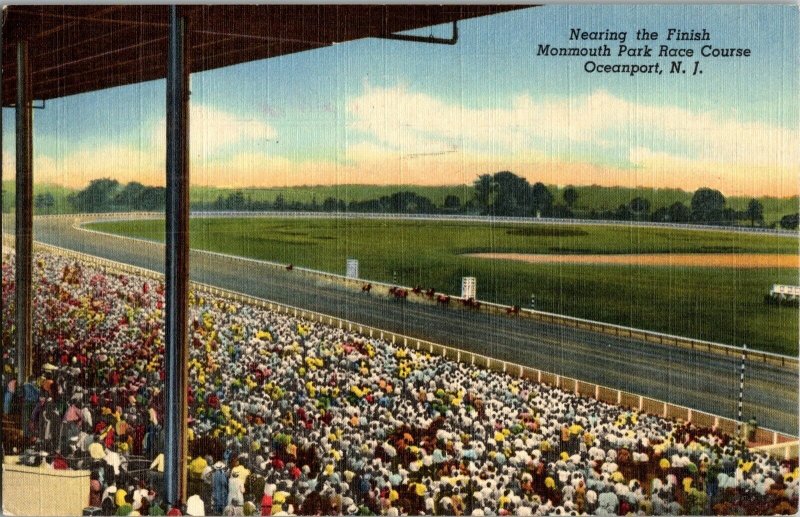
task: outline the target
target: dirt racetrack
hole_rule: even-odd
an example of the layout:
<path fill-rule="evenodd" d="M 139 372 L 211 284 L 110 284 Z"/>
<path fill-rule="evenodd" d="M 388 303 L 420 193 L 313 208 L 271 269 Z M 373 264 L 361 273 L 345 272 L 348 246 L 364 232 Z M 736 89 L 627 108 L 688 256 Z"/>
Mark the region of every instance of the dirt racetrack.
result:
<path fill-rule="evenodd" d="M 664 253 L 658 254 L 535 254 L 510 253 L 475 253 L 464 255 L 469 257 L 519 261 L 529 263 L 552 263 L 575 264 L 660 266 L 679 267 L 750 268 L 787 268 L 800 269 L 800 255 L 782 254 L 693 254 L 689 253 L 675 254 Z"/>

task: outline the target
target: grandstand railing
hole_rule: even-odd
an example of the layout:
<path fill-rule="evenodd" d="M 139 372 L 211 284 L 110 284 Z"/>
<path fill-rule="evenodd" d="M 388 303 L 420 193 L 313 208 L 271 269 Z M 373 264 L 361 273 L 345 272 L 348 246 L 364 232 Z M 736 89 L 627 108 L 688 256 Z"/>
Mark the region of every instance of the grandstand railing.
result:
<path fill-rule="evenodd" d="M 353 322 L 332 316 L 197 282 L 191 281 L 191 288 L 197 291 L 299 318 L 348 329 L 373 338 L 378 338 L 419 351 L 470 364 L 552 386 L 573 393 L 577 396 L 588 397 L 604 402 L 667 418 L 684 420 L 705 427 L 715 427 L 731 435 L 736 435 L 740 428 L 740 422 L 724 417 L 609 387 L 600 385 L 483 355 Z M 136 275 L 163 281 L 163 274 L 147 269 L 86 254 L 52 245 L 35 242 L 37 248 L 73 258 L 104 269 Z M 797 457 L 797 438 L 768 428 L 759 427 L 756 432 L 756 443 L 776 446 L 771 448 L 762 447 L 763 451 L 770 454 Z M 7 238 L 4 234 L 3 240 L 5 245 Z"/>
<path fill-rule="evenodd" d="M 762 351 L 698 339 L 684 337 L 648 330 L 641 329 L 520 307 L 518 316 L 549 324 L 584 330 L 666 346 L 670 346 L 734 357 L 741 357 L 743 353 L 748 360 L 752 360 L 797 370 L 800 366 L 796 357 Z M 366 283 L 370 283 L 379 293 L 388 294 L 393 284 L 361 278 L 356 279 L 333 273 L 294 265 L 293 273 L 310 275 L 358 290 Z M 164 214 L 146 213 L 133 213 L 129 214 L 102 214 L 98 216 L 70 216 L 75 220 L 73 226 L 78 229 L 114 238 L 136 240 L 163 246 L 163 243 L 145 239 L 117 235 L 83 227 L 82 221 L 87 218 L 95 221 L 98 217 L 108 222 L 107 216 L 121 219 L 160 217 Z M 224 258 L 228 260 L 272 266 L 276 268 L 285 269 L 287 264 L 244 257 L 204 250 L 191 250 L 195 253 L 202 253 Z M 480 308 L 464 310 L 477 310 L 493 314 L 506 315 L 512 309 L 510 306 L 479 300 Z M 440 294 L 446 295 L 457 301 L 461 298 L 451 294 L 435 292 L 433 302 L 424 296 L 410 296 L 408 299 L 413 301 L 435 303 L 435 297 Z M 406 289 L 411 291 L 411 287 L 397 286 Z"/>

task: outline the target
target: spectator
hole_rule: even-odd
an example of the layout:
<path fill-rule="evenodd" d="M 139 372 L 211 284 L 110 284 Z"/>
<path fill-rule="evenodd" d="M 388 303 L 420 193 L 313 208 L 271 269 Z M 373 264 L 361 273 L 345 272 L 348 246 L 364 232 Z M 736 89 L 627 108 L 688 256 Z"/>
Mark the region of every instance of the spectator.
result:
<path fill-rule="evenodd" d="M 621 408 L 546 386 L 408 349 L 378 339 L 194 292 L 190 298 L 190 465 L 188 514 L 254 513 L 258 503 L 261 515 L 314 514 L 401 514 L 510 515 L 723 512 L 763 513 L 797 511 L 798 462 L 781 462 L 736 448 L 730 437 L 718 431 Z M 66 463 L 91 470 L 90 501 L 107 513 L 164 515 L 158 492 L 163 480 L 163 287 L 138 277 L 103 272 L 55 255 L 39 256 L 34 305 L 34 337 L 47 368 L 38 387 L 32 378 L 21 387 L 35 446 L 25 457 L 49 469 Z M 3 283 L 3 311 L 14 292 Z M 3 263 L 3 279 L 12 278 L 9 255 Z M 55 460 L 42 463 L 41 449 Z"/>

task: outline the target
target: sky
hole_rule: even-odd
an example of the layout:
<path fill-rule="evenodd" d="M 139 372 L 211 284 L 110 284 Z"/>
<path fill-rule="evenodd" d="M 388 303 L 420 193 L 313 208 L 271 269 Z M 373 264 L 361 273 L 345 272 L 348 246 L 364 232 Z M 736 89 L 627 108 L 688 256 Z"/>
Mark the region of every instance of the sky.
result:
<path fill-rule="evenodd" d="M 470 184 L 480 175 L 508 169 L 530 180 L 559 185 L 615 185 L 692 190 L 706 185 L 728 195 L 791 196 L 800 192 L 799 20 L 797 6 L 763 5 L 580 6 L 550 5 L 459 22 L 459 43 L 454 46 L 367 39 L 192 75 L 190 156 L 192 185 L 280 187 L 337 184 Z M 81 188 L 93 179 L 104 177 L 163 186 L 165 81 L 155 81 L 47 101 L 45 110 L 34 110 L 34 181 Z M 583 70 L 585 58 L 536 56 L 537 45 L 593 47 L 601 42 L 569 41 L 570 29 L 628 31 L 628 46 L 640 46 L 633 34 L 639 27 L 665 34 L 668 28 L 708 30 L 712 41 L 679 43 L 699 51 L 701 45 L 751 48 L 751 58 L 700 58 L 701 74 L 589 74 Z M 4 178 L 14 177 L 14 112 L 5 108 L 3 144 Z M 602 63 L 670 63 L 670 59 L 638 58 L 605 58 Z M 450 27 L 436 27 L 415 32 L 449 37 Z"/>

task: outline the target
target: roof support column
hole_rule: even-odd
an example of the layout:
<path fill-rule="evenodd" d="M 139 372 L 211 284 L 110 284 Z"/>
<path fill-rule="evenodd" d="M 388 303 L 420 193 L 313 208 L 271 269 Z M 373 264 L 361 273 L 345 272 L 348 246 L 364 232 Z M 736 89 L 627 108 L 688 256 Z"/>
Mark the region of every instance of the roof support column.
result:
<path fill-rule="evenodd" d="M 3 72 L 3 60 L 4 40 L 3 36 L 4 14 L 1 7 L 0 10 L 0 186 L 2 185 L 3 171 L 3 145 L 2 141 L 3 129 L 2 96 Z M 0 460 L 5 464 L 4 448 L 0 448 Z M 0 509 L 4 507 L 2 494 L 3 490 L 0 488 Z M 5 203 L 5 192 L 0 190 L 0 195 L 2 195 L 2 202 Z M 5 205 L 2 211 L 4 214 Z"/>
<path fill-rule="evenodd" d="M 165 502 L 172 507 L 186 503 L 187 436 L 188 352 L 187 326 L 188 320 L 189 226 L 189 110 L 189 67 L 186 17 L 179 14 L 177 6 L 169 6 L 170 18 L 167 61 L 166 118 L 166 218 L 165 288 L 166 305 L 165 324 L 165 457 Z"/>
<path fill-rule="evenodd" d="M 32 110 L 28 44 L 25 40 L 17 43 L 16 124 L 16 180 L 15 249 L 16 257 L 15 284 L 16 310 L 15 319 L 17 355 L 17 379 L 20 387 L 32 372 L 32 305 L 31 301 L 32 289 L 32 172 Z"/>

